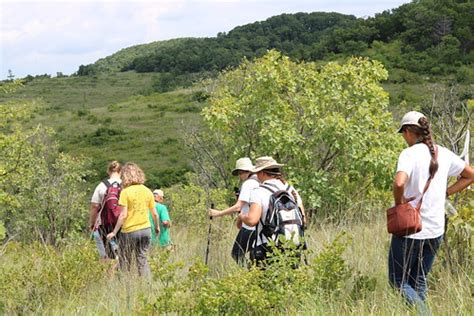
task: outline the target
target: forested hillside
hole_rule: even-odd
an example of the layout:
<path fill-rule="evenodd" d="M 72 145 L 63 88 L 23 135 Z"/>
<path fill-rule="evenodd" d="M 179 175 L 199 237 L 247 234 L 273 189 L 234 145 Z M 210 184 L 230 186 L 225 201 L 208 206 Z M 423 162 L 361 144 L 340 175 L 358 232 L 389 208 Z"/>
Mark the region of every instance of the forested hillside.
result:
<path fill-rule="evenodd" d="M 404 80 L 410 80 L 410 73 L 429 75 L 455 75 L 458 81 L 472 80 L 472 69 L 474 41 L 474 2 L 465 0 L 419 0 L 365 19 L 343 14 L 318 12 L 308 13 L 286 14 L 275 16 L 263 21 L 237 27 L 227 33 L 218 33 L 216 38 L 191 38 L 159 42 L 131 47 L 98 61 L 94 64 L 79 67 L 78 74 L 84 75 L 107 71 L 132 70 L 139 72 L 168 72 L 178 74 L 220 70 L 238 65 L 244 57 L 250 58 L 262 56 L 268 49 L 275 49 L 294 59 L 307 61 L 330 60 L 356 55 L 371 57 L 380 61 L 396 76 L 402 70 L 409 73 L 402 73 Z"/>

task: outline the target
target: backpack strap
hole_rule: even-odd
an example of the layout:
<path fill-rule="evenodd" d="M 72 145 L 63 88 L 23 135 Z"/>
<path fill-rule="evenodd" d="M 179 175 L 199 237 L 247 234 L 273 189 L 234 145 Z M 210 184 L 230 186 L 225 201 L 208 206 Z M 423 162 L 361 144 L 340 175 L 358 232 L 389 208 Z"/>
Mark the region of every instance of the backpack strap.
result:
<path fill-rule="evenodd" d="M 115 181 L 111 184 L 108 180 L 109 179 L 105 179 L 101 181 L 106 187 L 106 191 L 104 196 L 100 204 L 100 209 L 98 213 L 97 218 L 95 225 L 96 227 L 101 226 L 98 224 L 105 206 L 105 200 L 107 196 L 107 192 L 110 187 L 115 183 L 119 183 Z"/>
<path fill-rule="evenodd" d="M 255 247 L 256 245 L 259 237 L 263 245 L 263 238 L 264 234 L 263 233 L 264 225 L 263 221 L 261 216 L 256 227 L 257 235 L 258 235 L 255 242 Z M 261 187 L 269 191 L 272 195 L 280 189 L 275 185 L 270 183 L 266 183 L 264 184 L 260 184 L 259 188 L 260 187 Z M 261 227 L 260 232 L 258 232 L 259 226 Z"/>
<path fill-rule="evenodd" d="M 277 186 L 271 183 L 267 183 L 263 184 L 260 184 L 260 187 L 264 188 L 271 192 L 272 194 L 278 191 L 280 189 Z"/>

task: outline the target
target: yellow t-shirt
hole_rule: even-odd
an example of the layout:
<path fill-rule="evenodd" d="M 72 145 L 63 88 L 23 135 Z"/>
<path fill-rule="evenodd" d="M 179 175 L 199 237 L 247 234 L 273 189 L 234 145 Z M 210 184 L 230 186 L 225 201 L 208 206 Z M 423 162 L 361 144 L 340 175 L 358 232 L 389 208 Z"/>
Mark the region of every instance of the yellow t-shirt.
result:
<path fill-rule="evenodd" d="M 122 232 L 128 233 L 151 227 L 150 226 L 149 215 L 148 216 L 149 210 L 154 208 L 154 198 L 152 193 L 145 185 L 132 185 L 122 190 L 119 200 L 119 205 L 127 207 L 128 213 L 122 227 Z"/>

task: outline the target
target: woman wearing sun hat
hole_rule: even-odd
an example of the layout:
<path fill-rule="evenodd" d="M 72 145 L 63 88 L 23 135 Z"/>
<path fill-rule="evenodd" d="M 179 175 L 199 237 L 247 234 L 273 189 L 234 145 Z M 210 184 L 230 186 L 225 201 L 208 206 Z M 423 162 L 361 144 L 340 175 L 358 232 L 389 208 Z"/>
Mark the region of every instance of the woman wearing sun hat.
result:
<path fill-rule="evenodd" d="M 420 112 L 412 111 L 405 114 L 402 119 L 399 130 L 408 145 L 400 154 L 393 186 L 393 193 L 396 206 L 408 202 L 414 207 L 417 207 L 422 197 L 420 212 L 422 225 L 422 230 L 417 233 L 401 237 L 392 235 L 388 261 L 389 269 L 389 280 L 392 286 L 398 289 L 408 302 L 424 309 L 427 290 L 426 278 L 431 268 L 444 233 L 445 225 L 444 208 L 446 197 L 462 190 L 470 185 L 474 180 L 474 170 L 455 154 L 446 148 L 435 144 L 428 119 Z M 458 180 L 451 185 L 447 186 L 449 176 L 458 176 Z M 423 195 L 426 186 L 428 188 Z"/>
<path fill-rule="evenodd" d="M 256 159 L 255 168 L 251 171 L 256 174 L 261 184 L 259 187 L 253 190 L 250 199 L 250 208 L 248 214 L 241 214 L 240 217 L 243 223 L 253 227 L 257 226 L 256 231 L 256 237 L 254 251 L 252 254 L 252 259 L 259 265 L 265 261 L 270 250 L 267 246 L 269 240 L 261 233 L 263 226 L 258 224 L 263 217 L 264 219 L 269 208 L 269 202 L 272 192 L 266 188 L 271 187 L 276 191 L 282 190 L 286 191 L 292 195 L 300 208 L 300 211 L 302 211 L 301 207 L 302 203 L 298 198 L 299 196 L 294 188 L 286 183 L 283 179 L 281 169 L 285 165 L 279 163 L 271 157 L 265 156 Z M 304 218 L 304 213 L 301 214 Z"/>
<path fill-rule="evenodd" d="M 238 176 L 242 183 L 237 201 L 234 205 L 222 211 L 210 209 L 208 214 L 212 217 L 218 217 L 241 212 L 240 213 L 244 214 L 248 213 L 250 198 L 250 194 L 254 188 L 258 188 L 259 184 L 257 177 L 250 172 L 254 167 L 249 157 L 237 159 L 235 167 L 232 171 L 232 176 Z M 237 225 L 239 229 L 239 233 L 236 237 L 231 253 L 233 259 L 240 265 L 245 265 L 245 254 L 250 250 L 253 243 L 255 228 L 244 224 L 238 219 Z"/>

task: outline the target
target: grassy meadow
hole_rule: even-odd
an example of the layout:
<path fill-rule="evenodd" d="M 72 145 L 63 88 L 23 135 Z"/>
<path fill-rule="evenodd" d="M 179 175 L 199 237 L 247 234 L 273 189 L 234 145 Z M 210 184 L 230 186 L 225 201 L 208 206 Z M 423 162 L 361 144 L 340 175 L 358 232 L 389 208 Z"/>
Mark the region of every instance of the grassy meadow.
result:
<path fill-rule="evenodd" d="M 383 207 L 389 201 L 380 201 L 380 207 L 366 216 L 356 214 L 358 210 L 341 209 L 340 224 L 336 224 L 334 219 L 315 218 L 307 232 L 309 265 L 296 270 L 280 268 L 270 273 L 239 268 L 231 259 L 230 252 L 237 231 L 229 218 L 212 221 L 212 237 L 209 266 L 204 265 L 208 224 L 204 208 L 204 192 L 192 188 L 172 193 L 179 197 L 170 205 L 171 216 L 175 221 L 171 233 L 175 248 L 169 253 L 156 248 L 151 251 L 149 258 L 153 273 L 153 281 L 138 278 L 133 274 L 109 274 L 110 263 L 99 263 L 93 242 L 79 228 L 73 238 L 63 240 L 57 248 L 39 243 L 27 244 L 10 240 L 0 245 L 0 314 L 96 315 L 125 314 L 198 314 L 267 315 L 280 314 L 329 315 L 416 315 L 387 283 L 387 254 L 390 239 L 386 231 Z M 78 226 L 85 227 L 90 195 L 98 180 L 104 177 L 106 163 L 112 159 L 137 162 L 146 172 L 149 187 L 168 187 L 185 183 L 183 176 L 191 167 L 183 139 L 185 129 L 202 124 L 199 113 L 206 103 L 202 101 L 199 88 L 180 89 L 163 93 L 155 92 L 156 74 L 126 72 L 82 77 L 38 78 L 28 82 L 13 94 L 0 100 L 2 102 L 34 99 L 38 108 L 26 125 L 42 124 L 55 130 L 62 151 L 90 158 L 90 167 L 98 173 L 84 184 L 87 188 Z M 472 315 L 474 310 L 472 271 L 461 267 L 451 270 L 446 266 L 445 253 L 441 251 L 429 279 L 429 303 L 434 315 Z M 390 94 L 390 110 L 397 120 L 407 108 L 423 108 L 429 100 L 430 88 L 427 83 L 399 84 L 386 82 L 382 85 Z M 216 206 L 224 208 L 224 197 Z M 472 87 L 466 85 L 462 88 L 470 93 Z M 458 246 L 470 244 L 464 240 Z"/>
<path fill-rule="evenodd" d="M 40 296 L 29 295 L 27 301 L 22 302 L 23 297 L 9 297 L 9 286 L 15 286 L 19 280 L 11 280 L 9 285 L 4 284 L 6 307 L 17 312 L 54 315 L 73 314 L 77 315 L 132 314 L 212 314 L 216 311 L 220 314 L 275 314 L 275 310 L 268 309 L 258 313 L 248 305 L 258 304 L 260 292 L 255 289 L 252 279 L 256 271 L 248 272 L 235 264 L 230 257 L 230 250 L 237 231 L 229 219 L 213 220 L 208 271 L 203 265 L 207 239 L 207 227 L 185 227 L 178 224 L 172 228 L 172 239 L 176 247 L 169 253 L 157 248 L 151 251 L 149 259 L 153 272 L 153 282 L 127 274 L 94 274 L 99 264 L 96 258 L 81 257 L 77 254 L 79 247 L 89 255 L 95 252 L 93 241 L 80 242 L 75 251 L 69 252 L 71 259 L 69 263 L 91 267 L 90 274 L 69 274 L 69 280 L 43 270 L 46 257 L 41 245 L 37 250 L 36 258 L 25 286 L 37 286 L 36 291 L 40 294 L 43 287 L 56 287 L 57 292 L 43 302 Z M 298 296 L 289 298 L 277 310 L 284 314 L 323 315 L 415 315 L 415 311 L 408 308 L 401 298 L 389 287 L 387 280 L 387 253 L 390 236 L 386 233 L 384 216 L 377 216 L 373 221 L 362 224 L 357 223 L 338 225 L 320 222 L 311 226 L 307 233 L 310 249 L 308 253 L 309 266 L 303 266 L 298 273 L 286 275 L 289 283 L 283 286 L 295 290 L 288 293 Z M 468 270 L 455 275 L 449 273 L 444 265 L 442 255 L 437 259 L 429 279 L 429 304 L 434 315 L 470 315 L 474 310 L 474 303 L 471 293 L 472 284 L 467 277 Z M 345 265 L 352 276 L 338 280 L 339 292 L 323 293 L 302 291 L 308 284 L 310 276 L 318 274 L 316 263 L 324 265 L 327 282 L 333 282 L 339 272 L 338 267 Z M 336 256 L 328 256 L 323 260 L 315 258 L 334 247 L 328 245 L 344 231 L 345 246 L 340 258 Z M 3 249 L 3 259 L 1 263 L 3 274 L 17 264 L 14 260 L 13 245 L 7 245 Z M 355 292 L 355 276 L 359 276 L 359 280 L 369 280 Z M 234 300 L 235 305 L 225 308 L 220 299 Z M 58 273 L 65 268 L 58 263 Z M 280 284 L 277 277 L 273 282 Z M 81 286 L 70 286 L 77 283 Z"/>
<path fill-rule="evenodd" d="M 183 153 L 184 148 L 183 139 L 183 130 L 200 124 L 199 113 L 203 105 L 196 100 L 195 92 L 191 89 L 160 93 L 154 93 L 153 82 L 157 74 L 138 74 L 131 72 L 83 77 L 39 78 L 29 82 L 6 99 L 0 101 L 15 100 L 36 100 L 37 111 L 28 125 L 41 124 L 54 129 L 62 150 L 73 155 L 81 155 L 92 159 L 92 167 L 99 175 L 91 181 L 97 181 L 105 176 L 105 169 L 108 161 L 115 159 L 123 162 L 132 161 L 139 163 L 144 169 L 148 176 L 150 186 L 168 186 L 181 180 L 184 173 L 189 170 L 189 161 Z"/>

